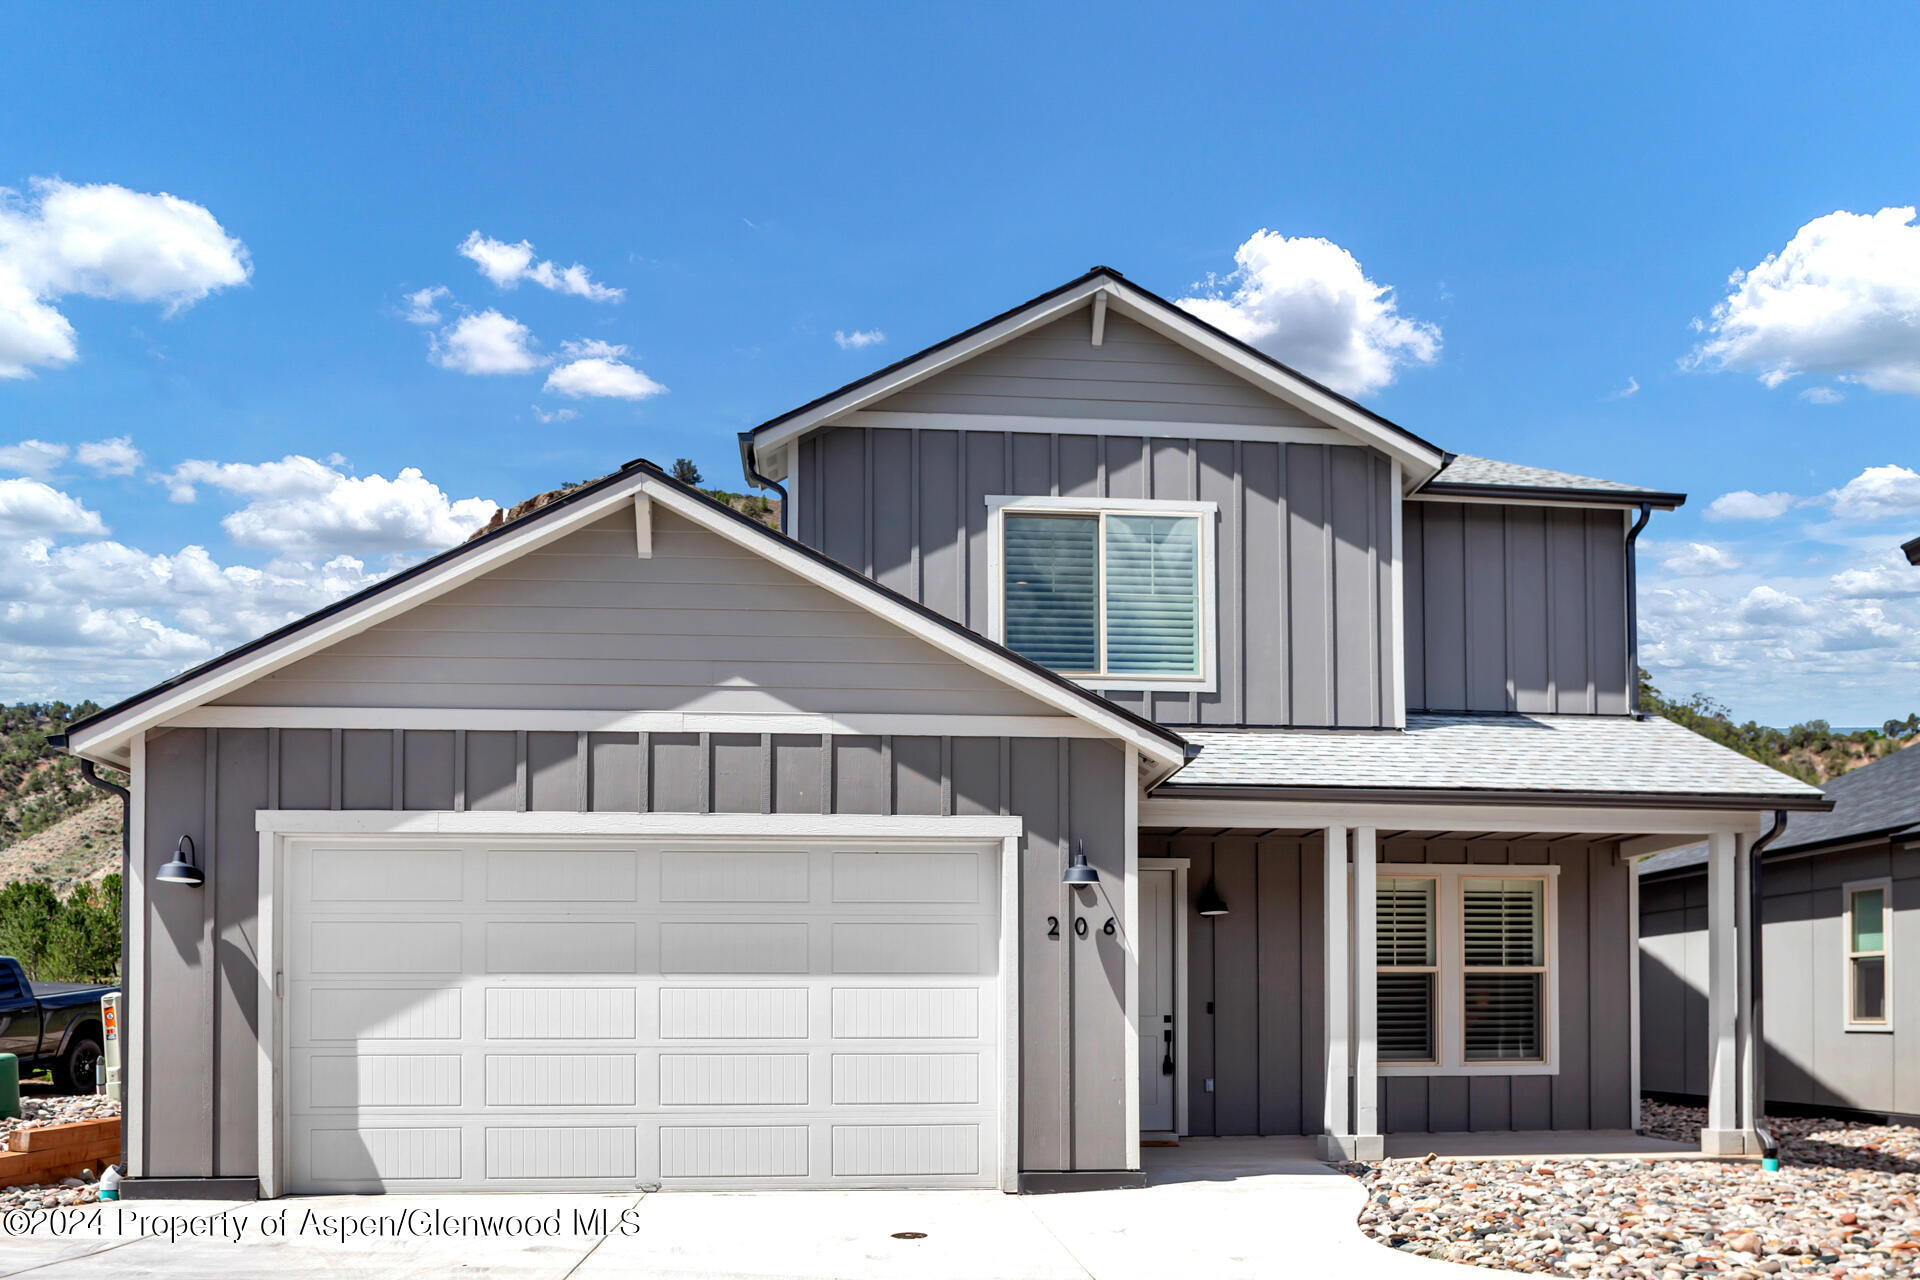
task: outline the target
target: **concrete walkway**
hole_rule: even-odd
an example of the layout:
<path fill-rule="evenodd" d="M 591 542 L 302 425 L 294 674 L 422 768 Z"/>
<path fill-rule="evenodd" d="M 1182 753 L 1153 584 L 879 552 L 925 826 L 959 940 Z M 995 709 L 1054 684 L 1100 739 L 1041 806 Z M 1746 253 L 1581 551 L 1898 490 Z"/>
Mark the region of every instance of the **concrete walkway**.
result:
<path fill-rule="evenodd" d="M 329 1197 L 240 1204 L 133 1201 L 119 1221 L 108 1205 L 105 1235 L 22 1236 L 17 1221 L 0 1241 L 0 1274 L 79 1280 L 83 1277 L 303 1278 L 320 1276 L 439 1277 L 458 1272 L 531 1280 L 604 1280 L 635 1275 L 655 1277 L 1031 1278 L 1035 1280 L 1165 1280 L 1170 1276 L 1247 1277 L 1280 1275 L 1393 1280 L 1494 1275 L 1396 1253 L 1364 1238 L 1354 1222 L 1365 1198 L 1360 1185 L 1313 1159 L 1311 1139 L 1192 1139 L 1179 1148 L 1147 1150 L 1148 1188 L 1018 1197 L 991 1192 L 777 1192 L 730 1194 L 668 1193 L 631 1197 L 565 1196 Z M 347 1217 L 368 1231 L 405 1214 L 416 1227 L 436 1211 L 452 1216 L 548 1220 L 559 1227 L 553 1236 L 473 1239 L 423 1236 L 348 1240 L 313 1231 Z M 204 1233 L 174 1241 L 141 1232 L 133 1213 L 143 1214 L 149 1233 L 174 1216 Z"/>

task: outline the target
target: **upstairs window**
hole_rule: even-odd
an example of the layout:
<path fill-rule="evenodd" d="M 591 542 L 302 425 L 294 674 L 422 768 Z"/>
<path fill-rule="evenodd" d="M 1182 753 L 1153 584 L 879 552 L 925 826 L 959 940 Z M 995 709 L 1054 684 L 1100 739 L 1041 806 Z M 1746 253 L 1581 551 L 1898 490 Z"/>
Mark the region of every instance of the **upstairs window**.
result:
<path fill-rule="evenodd" d="M 1852 1030 L 1891 1031 L 1889 988 L 1890 974 L 1890 923 L 1889 900 L 1890 880 L 1849 883 L 1844 889 L 1845 913 L 1844 928 L 1846 951 L 1846 1028 Z"/>
<path fill-rule="evenodd" d="M 1210 587 L 1213 507 L 1209 504 L 994 497 L 991 549 L 995 573 L 991 634 L 1013 651 L 1055 671 L 1101 688 L 1211 688 L 1212 594 Z"/>

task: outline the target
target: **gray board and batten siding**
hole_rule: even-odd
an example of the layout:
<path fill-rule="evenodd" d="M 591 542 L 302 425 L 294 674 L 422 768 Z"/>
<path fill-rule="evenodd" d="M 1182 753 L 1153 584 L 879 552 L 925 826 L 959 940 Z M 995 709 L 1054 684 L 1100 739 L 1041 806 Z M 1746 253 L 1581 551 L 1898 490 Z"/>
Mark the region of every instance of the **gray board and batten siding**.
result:
<path fill-rule="evenodd" d="M 1633 660 L 1629 634 L 1627 516 L 1619 510 L 1423 501 L 1406 502 L 1403 526 L 1407 698 L 1409 710 L 1627 715 Z"/>
<path fill-rule="evenodd" d="M 1226 916 L 1189 915 L 1189 1124 L 1195 1136 L 1320 1133 L 1324 1094 L 1323 847 L 1319 833 L 1197 836 L 1142 832 L 1142 856 L 1188 858 L 1190 885 L 1213 881 L 1230 908 Z M 1559 1066 L 1556 1075 L 1384 1075 L 1380 1082 L 1380 1118 L 1388 1133 L 1563 1129 L 1629 1129 L 1634 1123 L 1629 1003 L 1631 963 L 1630 874 L 1611 843 L 1392 838 L 1379 843 L 1380 862 L 1558 866 L 1558 981 L 1550 999 L 1559 1009 Z"/>
<path fill-rule="evenodd" d="M 655 505 L 651 558 L 637 557 L 632 512 L 610 516 L 217 699 L 216 705 L 643 711 L 734 713 L 1057 715 L 1051 708 L 774 563 Z"/>
<path fill-rule="evenodd" d="M 1767 1098 L 1802 1109 L 1841 1108 L 1893 1115 L 1920 1116 L 1920 1055 L 1899 1049 L 1920 1024 L 1920 849 L 1883 843 L 1834 853 L 1766 860 L 1762 880 Z M 1649 1091 L 1703 1098 L 1707 1092 L 1707 875 L 1703 869 L 1645 877 L 1640 885 L 1642 1082 Z M 1847 1031 L 1843 886 L 1853 881 L 1890 879 L 1890 1031 Z"/>
<path fill-rule="evenodd" d="M 167 1032 L 145 1037 L 133 1087 L 142 1089 L 147 1177 L 244 1177 L 257 1175 L 257 809 L 335 809 L 1018 815 L 1025 825 L 1021 862 L 1021 1167 L 1031 1171 L 1125 1169 L 1125 983 L 1121 939 L 1105 935 L 1106 900 L 1072 893 L 1060 881 L 1068 849 L 1080 846 L 1110 885 L 1123 881 L 1125 753 L 1117 744 L 1095 739 L 314 729 L 180 728 L 149 735 L 143 873 L 149 885 L 182 834 L 193 836 L 207 877 L 202 891 L 160 887 L 148 895 L 144 1024 Z M 1060 937 L 1048 937 L 1047 916 L 1061 919 Z M 1085 916 L 1088 935 L 1077 939 L 1072 923 Z"/>
<path fill-rule="evenodd" d="M 822 428 L 799 441 L 795 486 L 799 540 L 983 634 L 988 626 L 989 495 L 1167 499 L 1217 503 L 1219 679 L 1215 692 L 1110 692 L 1107 699 L 1167 725 L 1224 725 L 1376 727 L 1393 723 L 1392 467 L 1386 456 L 1362 446 L 1210 439 L 1157 433 L 1146 419 L 1137 434 L 848 426 Z"/>

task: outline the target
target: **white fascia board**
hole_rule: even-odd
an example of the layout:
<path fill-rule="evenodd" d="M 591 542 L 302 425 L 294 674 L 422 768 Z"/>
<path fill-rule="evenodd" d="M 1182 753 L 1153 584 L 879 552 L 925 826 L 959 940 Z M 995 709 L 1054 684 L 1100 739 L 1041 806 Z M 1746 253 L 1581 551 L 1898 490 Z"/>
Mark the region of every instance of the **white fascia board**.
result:
<path fill-rule="evenodd" d="M 908 735 L 1018 737 L 1109 738 L 1106 732 L 1073 716 L 922 715 L 907 713 L 855 713 L 835 715 L 801 712 L 756 714 L 685 711 L 610 711 L 491 708 L 455 708 L 226 705 L 190 708 L 168 722 L 166 728 L 325 728 L 332 729 L 686 733 L 768 733 L 784 735 Z"/>
<path fill-rule="evenodd" d="M 1331 824 L 1372 826 L 1383 829 L 1520 833 L 1685 835 L 1688 843 L 1702 842 L 1713 832 L 1758 835 L 1770 811 L 1698 811 L 1654 809 L 1487 805 L 1409 805 L 1149 797 L 1141 803 L 1140 822 L 1143 827 L 1191 826 L 1272 829 L 1317 829 Z"/>
<path fill-rule="evenodd" d="M 128 742 L 141 731 L 174 721 L 183 710 L 209 702 L 309 655 L 463 585 L 493 569 L 609 515 L 629 508 L 634 496 L 642 491 L 645 475 L 637 471 L 613 482 L 596 494 L 524 522 L 481 547 L 456 556 L 394 589 L 382 590 L 318 622 L 303 627 L 236 660 L 215 667 L 160 696 L 146 700 L 109 719 L 69 736 L 69 748 L 74 754 L 124 767 Z"/>
<path fill-rule="evenodd" d="M 1416 488 L 1438 474 L 1446 459 L 1442 451 L 1410 439 L 1328 391 L 1291 374 L 1218 335 L 1184 312 L 1143 295 L 1122 279 L 1097 276 L 945 348 L 839 395 L 754 437 L 751 446 L 757 468 L 790 441 L 845 414 L 855 412 L 1089 303 L 1091 297 L 1104 291 L 1110 307 L 1156 333 L 1239 376 L 1284 403 L 1402 462 L 1408 488 Z M 1153 424 L 1141 423 L 1137 430 L 1149 430 Z"/>
<path fill-rule="evenodd" d="M 1536 496 L 1518 496 L 1511 498 L 1481 494 L 1463 495 L 1424 492 L 1405 493 L 1405 501 L 1469 505 L 1520 506 L 1615 511 L 1621 512 L 1630 519 L 1639 506 L 1638 502 L 1618 502 L 1587 499 L 1555 499 Z"/>
<path fill-rule="evenodd" d="M 331 836 L 408 834 L 505 837 L 576 836 L 753 839 L 778 836 L 795 838 L 954 839 L 996 841 L 1023 835 L 1024 820 L 1016 815 L 871 815 L 624 813 L 361 810 L 258 810 L 255 829 L 280 835 L 316 835 Z"/>
<path fill-rule="evenodd" d="M 1173 770 L 1185 763 L 1185 750 L 1146 730 L 1090 696 L 1080 695 L 1040 676 L 973 639 L 927 623 L 918 613 L 885 595 L 869 583 L 834 570 L 791 547 L 772 540 L 744 526 L 735 518 L 688 497 L 670 486 L 648 478 L 646 488 L 656 502 L 745 549 L 761 555 L 804 580 L 878 616 L 954 658 L 1066 714 L 1094 724 Z"/>

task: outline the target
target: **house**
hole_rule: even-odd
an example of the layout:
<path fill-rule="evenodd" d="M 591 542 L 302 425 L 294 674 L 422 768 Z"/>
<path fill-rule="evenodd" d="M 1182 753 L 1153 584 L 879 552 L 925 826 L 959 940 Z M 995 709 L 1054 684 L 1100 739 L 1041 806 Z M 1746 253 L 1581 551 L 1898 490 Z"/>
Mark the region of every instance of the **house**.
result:
<path fill-rule="evenodd" d="M 1920 936 L 1920 899 L 1920 749 L 1904 749 L 1824 784 L 1836 807 L 1829 813 L 1795 815 L 1763 852 L 1765 1098 L 1776 1114 L 1840 1114 L 1920 1123 L 1920 1055 L 1898 1048 L 1920 1037 Z M 1696 1056 L 1704 1056 L 1705 852 L 1695 849 L 1660 854 L 1640 864 L 1642 1080 L 1648 1091 L 1689 1101 L 1706 1094 L 1707 1084 Z"/>
<path fill-rule="evenodd" d="M 1225 335 L 1111 270 L 1100 268 L 742 435 L 748 478 L 784 491 L 785 536 L 739 518 L 643 461 L 71 727 L 67 749 L 132 772 L 127 1028 L 130 1194 L 543 1188 L 981 1186 L 1023 1190 L 1138 1183 L 1143 1135 L 1310 1134 L 1329 1155 L 1379 1155 L 1387 1132 L 1632 1129 L 1638 1112 L 1633 855 L 1708 840 L 1712 849 L 1711 1150 L 1748 1150 L 1752 1101 L 1741 1085 L 1736 881 L 1768 814 L 1824 807 L 1818 791 L 1634 709 L 1633 544 L 1643 526 L 1682 495 L 1451 453 Z"/>

